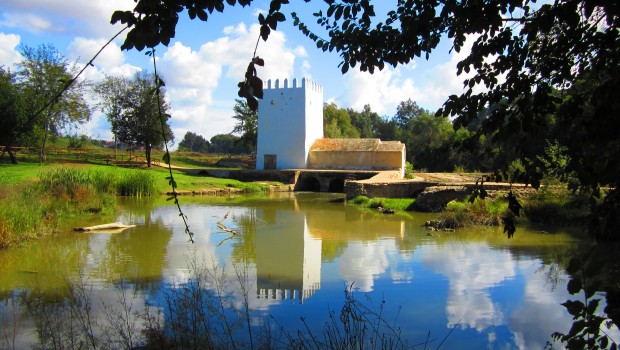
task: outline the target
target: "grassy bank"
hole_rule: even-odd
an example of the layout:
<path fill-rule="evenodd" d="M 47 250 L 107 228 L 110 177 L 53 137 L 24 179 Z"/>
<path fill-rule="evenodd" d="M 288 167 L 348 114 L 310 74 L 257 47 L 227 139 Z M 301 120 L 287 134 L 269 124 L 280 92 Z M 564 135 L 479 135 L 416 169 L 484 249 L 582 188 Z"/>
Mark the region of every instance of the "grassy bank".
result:
<path fill-rule="evenodd" d="M 171 190 L 168 169 L 153 167 L 149 169 L 133 169 L 107 165 L 76 163 L 50 163 L 46 164 L 32 163 L 21 163 L 17 165 L 7 164 L 0 164 L 0 248 L 50 234 L 56 231 L 59 221 L 72 217 L 113 213 L 116 204 L 115 196 L 148 196 L 162 194 Z M 208 189 L 234 189 L 247 192 L 263 191 L 267 185 L 188 174 L 174 169 L 173 174 L 179 191 L 204 191 Z"/>
<path fill-rule="evenodd" d="M 378 209 L 397 212 L 411 211 L 414 203 L 416 199 L 408 198 L 369 198 L 365 196 L 358 196 L 346 202 L 350 205 L 362 208 Z"/>
<path fill-rule="evenodd" d="M 122 183 L 122 180 L 114 180 L 102 174 L 97 174 L 69 168 L 42 171 L 36 181 L 25 177 L 20 185 L 2 184 L 2 197 L 0 201 L 0 247 L 7 247 L 11 245 L 54 233 L 60 221 L 66 218 L 84 215 L 104 214 L 113 212 L 116 203 L 114 193 L 113 182 Z"/>
<path fill-rule="evenodd" d="M 584 194 L 574 193 L 568 190 L 565 186 L 558 185 L 545 187 L 529 195 L 522 195 L 518 199 L 522 207 L 518 221 L 526 221 L 533 224 L 572 226 L 582 224 L 586 221 L 589 213 L 587 202 L 589 197 Z M 503 218 L 512 215 L 509 211 L 507 198 L 505 193 L 499 192 L 484 199 L 476 198 L 472 203 L 466 198 L 449 202 L 441 213 L 433 226 L 452 229 L 461 227 L 476 226 L 498 226 L 503 225 Z M 383 212 L 390 211 L 398 212 L 413 211 L 415 199 L 407 198 L 369 198 L 365 196 L 358 196 L 346 202 L 350 205 L 362 208 L 378 209 Z"/>

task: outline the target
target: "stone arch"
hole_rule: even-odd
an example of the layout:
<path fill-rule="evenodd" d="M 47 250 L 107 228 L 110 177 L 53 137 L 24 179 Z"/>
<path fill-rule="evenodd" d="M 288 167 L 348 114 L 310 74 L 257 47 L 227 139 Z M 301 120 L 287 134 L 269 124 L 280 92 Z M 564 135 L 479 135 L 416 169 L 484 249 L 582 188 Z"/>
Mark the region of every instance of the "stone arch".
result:
<path fill-rule="evenodd" d="M 343 193 L 344 191 L 344 179 L 340 178 L 333 178 L 329 183 L 328 191 L 332 193 Z"/>
<path fill-rule="evenodd" d="M 306 177 L 302 180 L 300 191 L 304 191 L 319 192 L 321 191 L 321 185 L 319 180 L 314 177 L 310 176 Z"/>

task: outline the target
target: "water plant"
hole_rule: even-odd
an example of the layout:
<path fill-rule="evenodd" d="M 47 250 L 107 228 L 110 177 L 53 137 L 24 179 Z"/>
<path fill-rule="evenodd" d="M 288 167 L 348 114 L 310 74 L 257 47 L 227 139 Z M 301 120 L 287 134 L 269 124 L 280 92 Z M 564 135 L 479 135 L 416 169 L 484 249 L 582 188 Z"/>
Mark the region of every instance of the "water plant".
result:
<path fill-rule="evenodd" d="M 25 291 L 11 299 L 11 304 L 17 299 L 19 312 L 24 312 L 34 325 L 37 342 L 33 348 L 59 349 L 70 348 L 99 349 L 261 349 L 285 348 L 306 349 L 360 349 L 364 348 L 389 349 L 408 349 L 416 348 L 403 339 L 396 319 L 388 321 L 385 314 L 386 301 L 382 300 L 376 305 L 370 298 L 363 302 L 354 295 L 352 285 L 345 288 L 342 306 L 335 310 L 328 310 L 328 317 L 321 332 L 313 331 L 303 316 L 300 317 L 299 329 L 295 331 L 288 324 L 285 330 L 272 316 L 258 321 L 249 306 L 250 295 L 255 290 L 248 276 L 250 265 L 244 262 L 235 265 L 233 273 L 220 266 L 197 262 L 195 258 L 188 260 L 189 277 L 186 282 L 172 284 L 162 292 L 163 298 L 159 305 L 146 305 L 140 310 L 140 293 L 127 281 L 122 279 L 115 283 L 116 300 L 104 300 L 94 296 L 94 284 L 82 275 L 66 279 L 67 287 L 63 294 L 52 297 L 39 291 Z M 422 340 L 420 344 L 426 349 L 430 342 Z M 18 333 L 24 330 L 16 326 L 13 332 Z"/>

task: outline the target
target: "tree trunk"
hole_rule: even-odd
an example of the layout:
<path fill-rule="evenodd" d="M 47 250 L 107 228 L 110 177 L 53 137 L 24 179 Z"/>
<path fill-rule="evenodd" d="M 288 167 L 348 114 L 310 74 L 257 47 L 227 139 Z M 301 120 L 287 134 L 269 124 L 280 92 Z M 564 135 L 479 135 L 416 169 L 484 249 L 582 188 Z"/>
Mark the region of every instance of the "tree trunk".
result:
<path fill-rule="evenodd" d="M 147 163 L 147 167 L 151 168 L 151 146 L 150 144 L 146 144 L 145 147 L 145 152 Z"/>
<path fill-rule="evenodd" d="M 18 160 L 17 160 L 15 152 L 14 152 L 10 146 L 7 146 L 6 148 L 12 163 L 13 164 L 18 164 Z"/>
<path fill-rule="evenodd" d="M 0 159 L 5 155 L 3 154 L 8 153 L 11 160 L 12 164 L 18 164 L 18 162 L 16 158 L 14 153 L 11 149 L 10 146 L 6 146 L 2 149 L 2 153 L 0 153 Z"/>
<path fill-rule="evenodd" d="M 48 137 L 49 121 L 45 123 L 44 131 L 44 135 L 42 143 L 39 154 L 39 159 L 40 163 L 46 162 L 45 161 L 46 159 L 45 154 L 45 150 L 46 142 Z"/>

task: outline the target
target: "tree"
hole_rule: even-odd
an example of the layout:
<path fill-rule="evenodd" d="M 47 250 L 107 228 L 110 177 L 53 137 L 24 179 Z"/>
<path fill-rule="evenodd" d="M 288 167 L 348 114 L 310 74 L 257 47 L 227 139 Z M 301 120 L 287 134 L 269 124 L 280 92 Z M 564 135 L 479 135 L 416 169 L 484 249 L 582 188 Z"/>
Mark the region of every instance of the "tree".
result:
<path fill-rule="evenodd" d="M 183 139 L 178 143 L 179 150 L 185 150 L 193 152 L 208 152 L 210 146 L 209 142 L 203 136 L 187 131 Z"/>
<path fill-rule="evenodd" d="M 242 146 L 248 149 L 252 152 L 256 151 L 257 143 L 258 115 L 257 111 L 251 109 L 246 101 L 238 99 L 235 99 L 235 105 L 233 108 L 234 113 L 233 118 L 237 120 L 237 123 L 232 132 L 234 134 L 240 134 L 240 137 L 238 141 Z"/>
<path fill-rule="evenodd" d="M 240 145 L 239 140 L 240 138 L 237 136 L 229 134 L 219 134 L 214 136 L 210 140 L 211 147 L 210 149 L 211 153 L 232 154 L 238 154 L 243 153 L 249 150 Z"/>
<path fill-rule="evenodd" d="M 45 161 L 45 148 L 47 140 L 50 135 L 58 135 L 60 130 L 73 123 L 81 123 L 89 120 L 91 112 L 84 98 L 84 82 L 72 80 L 76 69 L 68 63 L 64 57 L 51 45 L 42 45 L 35 49 L 27 46 L 21 46 L 21 54 L 25 59 L 17 65 L 19 81 L 33 106 L 38 110 L 42 109 L 47 103 L 52 102 L 34 121 L 34 127 L 40 131 L 41 137 L 39 158 L 41 162 Z M 62 95 L 56 96 L 68 83 L 69 87 Z"/>
<path fill-rule="evenodd" d="M 22 92 L 17 83 L 15 74 L 11 72 L 4 67 L 0 67 L 0 145 L 6 146 L 2 151 L 3 155 L 5 151 L 8 153 L 12 163 L 17 164 L 17 159 L 14 151 L 12 147 L 27 135 L 33 127 L 30 123 L 30 128 L 26 125 L 27 119 L 27 105 Z"/>
<path fill-rule="evenodd" d="M 381 118 L 376 112 L 372 112 L 370 105 L 366 104 L 361 112 L 358 112 L 350 108 L 346 110 L 349 115 L 351 123 L 359 132 L 361 138 L 376 138 L 378 134 L 380 126 L 383 122 Z"/>
<path fill-rule="evenodd" d="M 170 141 L 174 138 L 167 120 L 171 117 L 166 112 L 168 107 L 164 100 L 163 91 L 161 97 L 157 97 L 154 76 L 143 72 L 138 72 L 129 83 L 129 87 L 126 94 L 122 100 L 120 117 L 117 122 L 117 137 L 122 142 L 130 144 L 137 144 L 144 147 L 147 166 L 151 167 L 151 152 L 153 148 L 162 148 L 164 140 Z"/>
<path fill-rule="evenodd" d="M 405 132 L 405 142 L 407 146 L 407 152 L 413 160 L 412 162 L 416 167 L 428 169 L 434 171 L 452 171 L 453 167 L 449 158 L 449 149 L 452 145 L 454 134 L 453 124 L 445 117 L 437 117 L 420 108 L 421 112 L 418 115 L 410 119 Z"/>
<path fill-rule="evenodd" d="M 112 132 L 114 136 L 115 146 L 115 159 L 117 154 L 117 133 L 118 123 L 121 117 L 123 110 L 123 102 L 129 93 L 129 81 L 127 78 L 120 76 L 106 76 L 104 80 L 96 84 L 93 89 L 95 93 L 99 98 L 97 105 L 106 116 L 111 125 Z"/>
<path fill-rule="evenodd" d="M 397 107 L 397 111 L 394 119 L 400 128 L 404 128 L 408 127 L 412 119 L 417 117 L 423 113 L 427 113 L 429 112 L 419 107 L 418 104 L 410 99 L 405 101 L 401 101 Z"/>
<path fill-rule="evenodd" d="M 324 135 L 328 138 L 359 138 L 360 136 L 359 131 L 351 124 L 351 120 L 346 109 L 340 108 L 334 103 L 324 104 L 323 112 L 324 126 Z"/>

